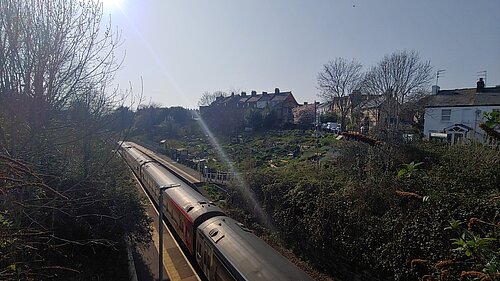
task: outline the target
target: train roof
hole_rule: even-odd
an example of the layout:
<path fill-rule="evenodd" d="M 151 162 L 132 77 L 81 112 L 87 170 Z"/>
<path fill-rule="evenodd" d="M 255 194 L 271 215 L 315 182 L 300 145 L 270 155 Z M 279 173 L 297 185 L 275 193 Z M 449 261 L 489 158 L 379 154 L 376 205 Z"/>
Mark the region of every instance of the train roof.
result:
<path fill-rule="evenodd" d="M 219 252 L 222 259 L 231 264 L 242 277 L 246 280 L 272 280 L 281 281 L 314 280 L 293 264 L 261 239 L 254 235 L 251 231 L 235 220 L 224 216 L 218 216 L 210 219 L 203 223 L 199 228 L 213 245 L 215 250 Z"/>
<path fill-rule="evenodd" d="M 154 161 L 153 159 L 144 154 L 134 147 L 132 146 L 125 145 L 125 143 L 121 145 L 125 151 L 140 164 L 142 164 L 149 161 Z"/>
<path fill-rule="evenodd" d="M 174 176 L 171 172 L 161 165 L 155 162 L 151 162 L 144 165 L 143 172 L 148 174 L 156 183 L 157 187 L 164 186 L 168 186 L 172 184 L 179 184 L 179 186 L 169 188 L 165 190 L 166 195 L 172 199 L 184 211 L 194 224 L 196 228 L 204 219 L 218 215 L 224 215 L 224 212 L 218 207 L 191 187 Z"/>

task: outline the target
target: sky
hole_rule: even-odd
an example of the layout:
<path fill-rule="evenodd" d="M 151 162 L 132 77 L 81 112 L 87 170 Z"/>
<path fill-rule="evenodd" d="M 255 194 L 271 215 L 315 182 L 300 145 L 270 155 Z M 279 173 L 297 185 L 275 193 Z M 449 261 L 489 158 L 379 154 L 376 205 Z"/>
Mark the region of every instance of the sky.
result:
<path fill-rule="evenodd" d="M 113 28 L 121 32 L 123 42 L 119 50 L 119 55 L 126 55 L 121 68 L 116 74 L 115 82 L 122 90 L 131 86 L 136 95 L 143 88 L 146 103 L 150 102 L 168 107 L 175 106 L 195 108 L 203 92 L 240 90 L 248 93 L 253 90 L 272 92 L 277 86 L 282 91 L 292 91 L 298 103 L 319 101 L 316 76 L 326 62 L 337 57 L 358 60 L 367 69 L 382 59 L 384 55 L 400 50 L 416 50 L 423 60 L 430 60 L 434 74 L 439 69 L 447 70 L 439 80 L 439 86 L 443 89 L 474 87 L 480 71 L 487 71 L 486 86 L 500 85 L 500 0 L 376 0 L 275 0 L 256 0 L 250 1 L 220 0 L 105 0 L 104 11 L 106 20 L 110 17 Z"/>

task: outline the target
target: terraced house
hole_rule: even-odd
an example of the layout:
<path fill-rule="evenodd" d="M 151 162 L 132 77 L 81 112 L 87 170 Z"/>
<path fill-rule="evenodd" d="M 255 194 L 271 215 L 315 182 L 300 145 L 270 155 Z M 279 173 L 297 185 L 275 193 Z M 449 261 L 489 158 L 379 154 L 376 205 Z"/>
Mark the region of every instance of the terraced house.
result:
<path fill-rule="evenodd" d="M 203 119 L 217 129 L 222 129 L 222 128 L 234 130 L 240 129 L 258 124 L 259 120 L 264 121 L 268 118 L 273 127 L 279 127 L 293 123 L 293 115 L 292 111 L 298 104 L 291 91 L 282 92 L 276 87 L 275 91 L 270 93 L 266 92 L 259 94 L 253 90 L 250 95 L 243 91 L 239 94 L 232 93 L 231 95 L 226 97 L 220 96 L 208 106 L 200 106 L 200 113 Z M 218 122 L 210 122 L 216 120 Z"/>
<path fill-rule="evenodd" d="M 488 141 L 487 137 L 484 131 L 480 128 L 480 124 L 484 121 L 484 112 L 500 111 L 500 86 L 492 87 L 485 87 L 481 79 L 477 84 L 477 88 L 468 88 L 448 90 L 440 90 L 438 86 L 433 86 L 433 94 L 425 109 L 424 137 L 430 139 L 442 139 L 452 144 L 456 144 L 468 140 L 482 142 Z"/>

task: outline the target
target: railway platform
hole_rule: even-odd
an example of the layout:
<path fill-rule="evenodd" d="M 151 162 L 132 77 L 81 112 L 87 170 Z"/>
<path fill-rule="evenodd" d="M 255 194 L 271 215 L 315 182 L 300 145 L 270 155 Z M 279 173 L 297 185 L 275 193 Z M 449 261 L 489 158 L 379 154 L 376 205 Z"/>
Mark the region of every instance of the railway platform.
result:
<path fill-rule="evenodd" d="M 147 207 L 146 211 L 152 219 L 152 242 L 142 247 L 137 247 L 134 251 L 133 255 L 138 281 L 142 281 L 159 280 L 159 215 L 152 201 Z M 163 222 L 163 231 L 164 235 L 163 240 L 163 279 L 174 281 L 199 281 L 201 280 L 195 270 L 191 265 L 188 259 L 183 253 L 168 227 Z M 141 197 L 150 202 L 143 189 L 138 183 L 136 187 Z"/>

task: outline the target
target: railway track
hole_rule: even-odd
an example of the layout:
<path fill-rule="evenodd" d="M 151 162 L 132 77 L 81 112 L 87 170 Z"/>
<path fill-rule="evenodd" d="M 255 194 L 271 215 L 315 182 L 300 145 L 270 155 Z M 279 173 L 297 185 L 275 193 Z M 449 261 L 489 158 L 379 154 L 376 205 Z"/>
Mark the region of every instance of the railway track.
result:
<path fill-rule="evenodd" d="M 203 276 L 209 280 L 232 280 L 236 281 L 251 280 L 281 281 L 302 280 L 312 280 L 308 275 L 255 235 L 241 223 L 227 216 L 224 211 L 200 193 L 187 177 L 179 177 L 178 173 L 174 172 L 169 164 L 144 148 L 140 149 L 136 144 L 128 142 L 121 145 L 124 158 L 140 180 L 146 193 L 154 203 L 163 202 L 162 210 L 171 228 L 173 236 L 178 237 L 177 241 L 181 241 L 179 248 L 185 250 L 186 256 L 185 260 L 191 261 L 195 268 L 201 269 L 199 276 Z"/>

